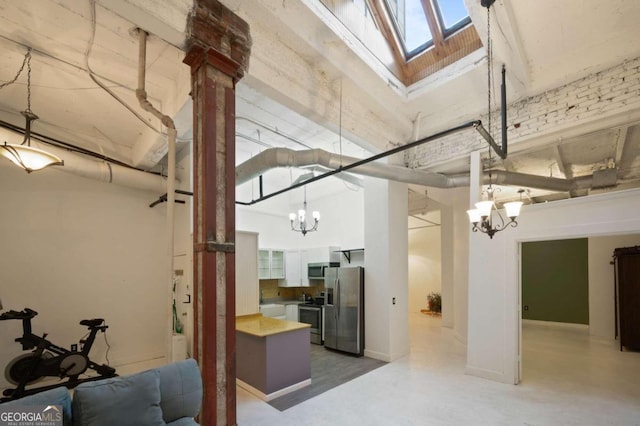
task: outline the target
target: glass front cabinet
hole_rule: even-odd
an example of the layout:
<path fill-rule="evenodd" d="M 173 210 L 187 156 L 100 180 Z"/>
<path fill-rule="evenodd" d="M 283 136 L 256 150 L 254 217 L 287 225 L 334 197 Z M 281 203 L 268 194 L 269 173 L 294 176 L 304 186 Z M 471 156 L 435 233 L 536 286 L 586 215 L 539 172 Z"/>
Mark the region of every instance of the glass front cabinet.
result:
<path fill-rule="evenodd" d="M 258 279 L 285 279 L 285 254 L 284 250 L 278 249 L 259 249 L 258 254 Z"/>

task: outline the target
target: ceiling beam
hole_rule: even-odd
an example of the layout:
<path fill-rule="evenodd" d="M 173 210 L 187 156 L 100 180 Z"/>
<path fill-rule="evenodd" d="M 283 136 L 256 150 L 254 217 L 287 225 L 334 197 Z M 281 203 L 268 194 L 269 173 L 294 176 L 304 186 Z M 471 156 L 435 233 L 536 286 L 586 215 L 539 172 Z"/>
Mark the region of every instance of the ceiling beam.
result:
<path fill-rule="evenodd" d="M 625 144 L 627 140 L 628 130 L 629 132 L 629 126 L 625 126 L 618 129 L 617 139 L 616 144 L 616 150 L 615 163 L 618 168 L 621 162 Z"/>

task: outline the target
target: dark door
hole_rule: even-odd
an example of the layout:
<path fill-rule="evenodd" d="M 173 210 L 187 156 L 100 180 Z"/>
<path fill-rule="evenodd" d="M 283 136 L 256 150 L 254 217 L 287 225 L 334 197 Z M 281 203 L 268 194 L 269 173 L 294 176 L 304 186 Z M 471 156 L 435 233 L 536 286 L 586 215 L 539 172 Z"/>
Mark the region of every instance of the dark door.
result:
<path fill-rule="evenodd" d="M 618 300 L 621 347 L 625 347 L 633 350 L 640 350 L 640 247 L 637 253 L 624 252 L 620 253 L 617 248 L 617 263 Z"/>

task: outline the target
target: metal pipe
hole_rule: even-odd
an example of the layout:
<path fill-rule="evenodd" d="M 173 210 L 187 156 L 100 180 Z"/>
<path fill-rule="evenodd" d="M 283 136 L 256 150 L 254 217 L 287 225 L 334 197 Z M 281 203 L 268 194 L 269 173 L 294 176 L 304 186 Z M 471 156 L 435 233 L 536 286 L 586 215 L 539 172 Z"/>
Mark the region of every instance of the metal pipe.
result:
<path fill-rule="evenodd" d="M 141 107 L 155 116 L 167 127 L 168 139 L 168 144 L 167 161 L 168 165 L 167 188 L 167 216 L 168 238 L 167 247 L 169 259 L 168 264 L 169 269 L 168 274 L 169 281 L 167 284 L 167 289 L 173 288 L 174 261 L 174 247 L 175 231 L 174 226 L 175 204 L 175 182 L 176 142 L 177 132 L 172 118 L 162 113 L 154 107 L 147 99 L 147 94 L 145 88 L 146 52 L 147 33 L 141 29 L 138 29 L 139 45 L 138 87 L 136 91 L 136 96 Z M 167 290 L 169 299 L 167 306 L 168 330 L 166 345 L 166 359 L 171 359 L 172 351 L 173 319 L 173 299 L 172 292 Z"/>
<path fill-rule="evenodd" d="M 472 127 L 476 128 L 481 125 L 480 121 L 473 121 L 435 134 L 424 138 L 417 141 L 402 145 L 392 149 L 352 163 L 344 166 L 340 165 L 336 169 L 311 178 L 303 182 L 295 184 L 283 189 L 261 197 L 248 202 L 244 202 L 236 201 L 236 204 L 245 205 L 252 205 L 291 190 L 336 174 L 362 166 L 377 160 L 403 151 L 417 146 Z M 310 150 L 313 151 L 323 151 L 321 150 Z"/>
<path fill-rule="evenodd" d="M 507 154 L 507 108 L 506 89 L 505 66 L 504 63 L 502 67 L 501 98 L 501 119 L 502 153 L 501 158 L 506 160 Z"/>

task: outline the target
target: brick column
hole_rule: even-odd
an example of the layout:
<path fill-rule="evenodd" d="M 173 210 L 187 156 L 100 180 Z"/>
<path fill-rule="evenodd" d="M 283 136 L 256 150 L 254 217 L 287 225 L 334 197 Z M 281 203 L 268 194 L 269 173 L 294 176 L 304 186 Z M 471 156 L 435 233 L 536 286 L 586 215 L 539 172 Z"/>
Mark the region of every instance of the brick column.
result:
<path fill-rule="evenodd" d="M 196 0 L 194 10 L 189 18 L 190 33 L 187 52 L 184 62 L 191 67 L 193 108 L 194 237 L 194 355 L 201 369 L 204 387 L 203 405 L 199 422 L 204 425 L 236 425 L 235 361 L 235 84 L 244 75 L 248 62 L 251 42 L 248 24 L 216 0 Z"/>

